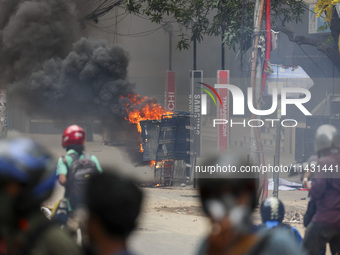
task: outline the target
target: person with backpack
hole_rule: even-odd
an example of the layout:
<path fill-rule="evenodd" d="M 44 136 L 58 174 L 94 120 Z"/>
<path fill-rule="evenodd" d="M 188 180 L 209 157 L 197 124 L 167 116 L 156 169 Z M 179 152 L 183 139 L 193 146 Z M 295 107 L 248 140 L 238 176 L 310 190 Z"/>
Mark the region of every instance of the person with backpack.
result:
<path fill-rule="evenodd" d="M 51 155 L 44 147 L 30 139 L 26 138 L 0 140 L 0 250 L 0 254 L 23 255 L 25 254 L 44 255 L 48 254 L 53 255 L 78 255 L 82 253 L 79 248 L 71 237 L 70 233 L 49 221 L 41 211 L 40 208 L 43 202 L 49 198 L 52 193 L 56 182 L 55 169 L 55 163 Z"/>
<path fill-rule="evenodd" d="M 302 242 L 302 238 L 300 234 L 296 228 L 291 226 L 288 224 L 283 223 L 283 221 L 285 214 L 285 210 L 284 205 L 281 200 L 275 197 L 270 197 L 265 199 L 262 203 L 260 207 L 260 211 L 262 223 L 263 224 L 259 226 L 259 230 L 263 232 L 263 229 L 268 229 L 279 228 L 287 230 L 294 238 L 298 244 L 300 246 Z"/>
<path fill-rule="evenodd" d="M 64 199 L 61 200 L 54 216 L 54 220 L 58 221 L 63 224 L 67 223 L 68 227 L 73 231 L 76 232 L 82 219 L 80 219 L 79 213 L 85 204 L 84 199 L 84 194 L 86 186 L 90 177 L 102 172 L 102 169 L 96 156 L 84 153 L 85 136 L 85 132 L 83 128 L 77 125 L 71 125 L 64 130 L 62 138 L 62 147 L 66 149 L 66 155 L 59 158 L 57 166 L 57 172 L 56 172 L 60 184 L 65 187 Z M 68 215 L 65 217 L 65 213 Z M 60 211 L 64 213 L 59 213 Z"/>
<path fill-rule="evenodd" d="M 298 245 L 287 231 L 280 229 L 270 230 L 259 232 L 253 223 L 251 215 L 258 203 L 257 193 L 259 174 L 249 171 L 243 171 L 249 164 L 246 158 L 238 154 L 228 153 L 215 156 L 206 160 L 201 168 L 206 170 L 196 173 L 198 188 L 203 209 L 210 221 L 211 229 L 207 236 L 202 242 L 197 253 L 199 255 L 270 255 L 302 255 L 306 253 Z M 217 165 L 221 171 L 217 171 Z M 210 173 L 209 169 L 214 169 Z"/>

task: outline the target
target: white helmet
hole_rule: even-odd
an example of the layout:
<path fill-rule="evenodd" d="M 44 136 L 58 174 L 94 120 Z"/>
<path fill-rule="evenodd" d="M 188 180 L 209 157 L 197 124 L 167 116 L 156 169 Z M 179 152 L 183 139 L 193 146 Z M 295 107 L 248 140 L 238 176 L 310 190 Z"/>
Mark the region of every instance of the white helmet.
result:
<path fill-rule="evenodd" d="M 326 125 L 321 125 L 317 130 L 315 136 L 315 140 L 314 144 L 315 150 L 318 153 L 323 150 L 328 149 L 336 148 L 340 148 L 340 135 L 338 131 L 333 125 L 325 124 Z"/>

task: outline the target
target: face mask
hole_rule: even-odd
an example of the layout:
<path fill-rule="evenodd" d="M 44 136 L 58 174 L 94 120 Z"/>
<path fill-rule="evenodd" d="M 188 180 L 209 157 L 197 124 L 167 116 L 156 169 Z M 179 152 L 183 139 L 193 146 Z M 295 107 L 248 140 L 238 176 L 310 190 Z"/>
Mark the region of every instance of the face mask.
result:
<path fill-rule="evenodd" d="M 239 232 L 245 232 L 248 230 L 249 222 L 250 210 L 248 206 L 240 205 L 238 205 L 231 210 L 230 213 L 229 217 L 233 227 Z"/>
<path fill-rule="evenodd" d="M 214 222 L 221 222 L 224 218 L 228 217 L 231 223 L 232 227 L 236 229 L 241 232 L 247 228 L 248 222 L 248 218 L 250 214 L 250 210 L 248 206 L 242 205 L 237 205 L 235 198 L 231 195 L 225 195 L 219 199 L 216 198 L 207 200 L 206 205 L 208 211 Z"/>

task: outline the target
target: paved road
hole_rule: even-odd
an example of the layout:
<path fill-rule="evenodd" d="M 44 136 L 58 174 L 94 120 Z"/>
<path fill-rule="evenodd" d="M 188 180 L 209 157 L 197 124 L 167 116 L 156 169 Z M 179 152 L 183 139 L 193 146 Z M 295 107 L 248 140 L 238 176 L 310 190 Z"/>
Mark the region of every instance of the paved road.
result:
<path fill-rule="evenodd" d="M 199 202 L 196 190 L 191 187 L 182 188 L 178 187 L 173 189 L 167 188 L 143 188 L 145 195 L 145 203 L 141 215 L 139 227 L 132 237 L 129 243 L 130 247 L 138 254 L 145 255 L 156 254 L 154 255 L 194 254 L 202 238 L 207 234 L 209 229 L 207 218 L 195 214 L 195 208 L 198 208 Z M 153 179 L 153 169 L 147 166 L 143 167 L 137 167 L 132 164 L 126 159 L 126 155 L 116 147 L 105 146 L 101 144 L 101 137 L 96 135 L 95 141 L 86 143 L 86 151 L 97 156 L 102 165 L 110 167 L 115 166 L 120 173 L 132 176 L 137 179 L 141 183 L 151 183 Z M 288 211 L 304 211 L 307 203 L 307 192 L 303 191 L 280 191 L 279 196 L 286 205 Z M 65 152 L 61 147 L 61 135 L 30 135 L 30 136 L 46 145 L 56 157 L 56 158 Z M 52 206 L 63 194 L 63 188 L 58 185 L 51 199 L 47 201 L 47 205 Z M 259 222 L 260 218 L 257 210 L 254 215 L 255 222 Z M 300 223 L 293 224 L 298 227 L 303 234 L 304 228 Z"/>
<path fill-rule="evenodd" d="M 194 210 L 190 209 L 199 206 L 196 190 L 190 189 L 180 189 L 145 188 L 144 191 L 146 195 L 145 205 L 141 215 L 139 228 L 131 238 L 130 245 L 137 254 L 145 255 L 154 254 L 170 255 L 179 254 L 194 254 L 198 246 L 208 229 L 208 222 L 207 218 L 201 216 L 193 215 Z M 177 208 L 177 210 L 167 211 L 173 208 Z"/>

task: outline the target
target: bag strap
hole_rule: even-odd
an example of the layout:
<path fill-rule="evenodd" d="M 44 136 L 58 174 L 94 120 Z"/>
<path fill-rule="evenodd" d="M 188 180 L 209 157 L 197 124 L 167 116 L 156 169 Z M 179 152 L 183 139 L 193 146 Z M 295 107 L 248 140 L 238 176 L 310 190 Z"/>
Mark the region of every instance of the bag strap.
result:
<path fill-rule="evenodd" d="M 84 160 L 89 161 L 91 160 L 91 155 L 86 153 L 82 154 L 84 155 Z"/>
<path fill-rule="evenodd" d="M 76 153 L 68 153 L 70 154 L 66 154 L 69 155 L 72 159 L 73 161 L 78 159 L 82 156 Z"/>
<path fill-rule="evenodd" d="M 68 196 L 69 192 L 69 188 L 70 188 L 68 184 L 69 177 L 70 171 L 70 166 L 68 164 L 66 157 L 66 155 L 63 155 L 62 158 L 62 160 L 67 169 L 66 179 L 65 192 L 65 196 Z M 78 154 L 74 153 L 69 153 L 71 154 L 66 154 L 68 155 L 72 158 L 72 162 L 80 157 Z"/>
<path fill-rule="evenodd" d="M 62 156 L 62 161 L 66 167 L 68 171 L 69 169 L 69 168 L 65 155 Z"/>
<path fill-rule="evenodd" d="M 72 162 L 80 158 L 80 155 L 79 155 L 75 153 L 69 153 L 71 154 L 67 154 L 62 156 L 62 160 L 66 167 L 69 174 L 69 170 L 70 166 L 68 164 L 66 157 L 66 155 L 70 156 L 72 158 Z"/>

